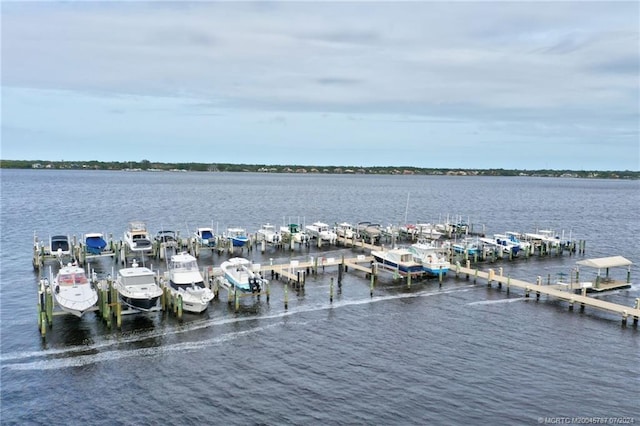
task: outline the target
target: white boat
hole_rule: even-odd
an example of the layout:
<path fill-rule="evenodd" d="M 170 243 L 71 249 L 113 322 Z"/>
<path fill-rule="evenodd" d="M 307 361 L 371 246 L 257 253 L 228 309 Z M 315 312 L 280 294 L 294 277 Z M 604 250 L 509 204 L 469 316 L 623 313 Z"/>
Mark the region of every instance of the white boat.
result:
<path fill-rule="evenodd" d="M 386 269 L 396 270 L 403 273 L 417 274 L 423 272 L 422 265 L 414 259 L 413 253 L 407 249 L 401 248 L 382 251 L 372 251 L 371 254 L 379 265 Z"/>
<path fill-rule="evenodd" d="M 71 246 L 69 237 L 66 235 L 54 235 L 50 236 L 49 243 L 50 255 L 56 255 L 61 258 L 71 256 Z"/>
<path fill-rule="evenodd" d="M 265 241 L 268 243 L 275 244 L 279 243 L 281 240 L 281 234 L 276 230 L 274 225 L 268 223 L 261 226 L 261 229 L 257 231 L 256 237 L 258 242 Z"/>
<path fill-rule="evenodd" d="M 293 223 L 285 226 L 280 226 L 280 232 L 284 240 L 291 241 L 299 244 L 306 243 L 310 240 L 309 235 L 305 231 L 300 228 L 300 225 Z"/>
<path fill-rule="evenodd" d="M 154 273 L 149 268 L 143 267 L 139 267 L 134 259 L 132 267 L 127 268 L 123 268 L 119 270 L 114 286 L 118 292 L 122 303 L 131 308 L 142 311 L 148 311 L 153 310 L 159 306 L 159 300 L 164 291 L 157 285 Z"/>
<path fill-rule="evenodd" d="M 415 225 L 415 235 L 419 238 L 426 238 L 432 240 L 436 240 L 443 236 L 443 232 L 439 231 L 436 226 L 429 223 L 419 223 Z"/>
<path fill-rule="evenodd" d="M 350 223 L 344 222 L 340 222 L 342 223 L 336 223 L 335 230 L 336 235 L 343 238 L 348 239 L 353 239 L 355 236 L 355 231 L 353 227 Z"/>
<path fill-rule="evenodd" d="M 221 268 L 224 274 L 224 278 L 230 286 L 234 287 L 240 291 L 248 293 L 252 293 L 261 292 L 268 282 L 268 280 L 262 278 L 258 271 L 259 271 L 259 265 L 251 263 L 248 259 L 236 257 L 234 257 L 222 263 Z"/>
<path fill-rule="evenodd" d="M 168 287 L 174 297 L 181 297 L 182 301 L 183 310 L 189 312 L 200 313 L 206 310 L 214 296 L 213 292 L 205 286 L 204 280 L 198 266 L 196 258 L 186 252 L 182 252 L 171 256 L 168 266 L 168 274 L 169 276 Z"/>
<path fill-rule="evenodd" d="M 207 227 L 200 227 L 194 232 L 194 236 L 198 245 L 202 247 L 216 247 L 216 238 L 214 233 L 213 228 Z"/>
<path fill-rule="evenodd" d="M 513 243 L 518 245 L 521 251 L 527 250 L 527 249 L 531 250 L 531 244 L 529 241 L 525 241 L 521 239 L 521 235 L 517 232 L 512 231 L 508 231 L 504 234 L 507 239 Z"/>
<path fill-rule="evenodd" d="M 153 249 L 151 238 L 144 222 L 137 221 L 130 222 L 127 230 L 124 234 L 124 243 L 128 246 L 130 251 L 135 252 L 151 252 Z"/>
<path fill-rule="evenodd" d="M 438 276 L 441 272 L 443 275 L 448 272 L 451 266 L 441 248 L 436 247 L 433 243 L 429 243 L 424 241 L 419 241 L 411 245 L 408 249 L 421 264 L 424 271 L 433 276 Z"/>
<path fill-rule="evenodd" d="M 480 237 L 479 240 L 486 248 L 493 249 L 498 249 L 504 254 L 508 256 L 517 256 L 521 247 L 509 241 L 509 240 L 505 235 L 497 234 L 492 237 Z"/>
<path fill-rule="evenodd" d="M 53 280 L 53 294 L 56 302 L 60 307 L 64 311 L 80 317 L 86 312 L 95 306 L 98 300 L 98 295 L 94 286 L 86 276 L 84 269 L 74 264 L 70 263 L 61 267 Z"/>
<path fill-rule="evenodd" d="M 459 254 L 465 254 L 465 253 L 469 256 L 480 255 L 481 251 L 480 243 L 478 238 L 469 237 L 453 242 L 447 242 L 443 243 L 443 249 L 448 247 L 452 249 L 454 253 Z"/>
<path fill-rule="evenodd" d="M 337 234 L 332 230 L 330 228 L 328 224 L 321 222 L 314 222 L 314 223 L 305 227 L 306 230 L 310 237 L 327 241 L 331 243 L 335 243 L 337 239 Z"/>
<path fill-rule="evenodd" d="M 242 247 L 247 244 L 249 239 L 246 233 L 245 229 L 237 227 L 232 227 L 227 229 L 227 231 L 225 235 L 227 239 L 231 241 L 234 247 Z"/>

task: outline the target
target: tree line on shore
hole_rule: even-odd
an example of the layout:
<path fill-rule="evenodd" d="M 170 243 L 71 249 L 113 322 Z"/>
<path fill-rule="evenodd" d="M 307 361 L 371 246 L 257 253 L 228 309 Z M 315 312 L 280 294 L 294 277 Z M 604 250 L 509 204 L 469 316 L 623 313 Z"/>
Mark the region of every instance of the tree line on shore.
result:
<path fill-rule="evenodd" d="M 287 173 L 357 174 L 434 175 L 493 176 L 535 176 L 558 177 L 591 178 L 640 179 L 640 171 L 557 170 L 549 169 L 529 170 L 496 168 L 488 169 L 442 168 L 427 168 L 404 166 L 374 166 L 370 167 L 354 166 L 323 166 L 289 165 L 243 164 L 217 163 L 168 163 L 152 162 L 147 160 L 119 162 L 85 161 L 10 160 L 0 160 L 0 168 L 25 169 L 62 169 L 107 170 L 162 171 L 240 172 Z"/>

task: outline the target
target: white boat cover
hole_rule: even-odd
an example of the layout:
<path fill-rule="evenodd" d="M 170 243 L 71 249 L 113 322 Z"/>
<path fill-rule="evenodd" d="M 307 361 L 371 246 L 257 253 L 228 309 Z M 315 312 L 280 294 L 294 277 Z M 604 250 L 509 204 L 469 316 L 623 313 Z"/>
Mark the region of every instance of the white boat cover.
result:
<path fill-rule="evenodd" d="M 591 267 L 601 269 L 605 268 L 620 267 L 632 265 L 632 262 L 622 256 L 614 256 L 610 257 L 598 258 L 591 259 L 587 259 L 580 261 L 576 262 L 577 265 Z"/>

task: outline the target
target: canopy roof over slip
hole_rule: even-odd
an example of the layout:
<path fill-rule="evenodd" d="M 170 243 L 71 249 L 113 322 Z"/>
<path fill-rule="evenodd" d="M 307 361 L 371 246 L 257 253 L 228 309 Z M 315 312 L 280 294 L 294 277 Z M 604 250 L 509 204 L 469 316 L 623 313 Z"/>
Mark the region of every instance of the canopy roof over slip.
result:
<path fill-rule="evenodd" d="M 620 267 L 632 265 L 632 262 L 622 256 L 613 256 L 611 257 L 605 257 L 601 258 L 587 259 L 576 262 L 577 265 L 591 267 L 601 269 L 605 268 Z"/>

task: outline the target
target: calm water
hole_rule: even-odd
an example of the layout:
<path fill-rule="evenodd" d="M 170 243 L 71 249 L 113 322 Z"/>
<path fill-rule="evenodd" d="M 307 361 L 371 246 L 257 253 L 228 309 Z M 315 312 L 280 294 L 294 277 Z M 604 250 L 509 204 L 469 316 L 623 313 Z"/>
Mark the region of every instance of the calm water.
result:
<path fill-rule="evenodd" d="M 110 330 L 92 314 L 83 318 L 57 317 L 43 342 L 36 326 L 37 276 L 31 265 L 32 234 L 46 239 L 51 234 L 111 233 L 119 240 L 130 219 L 145 220 L 152 233 L 164 227 L 179 230 L 184 235 L 199 226 L 241 226 L 254 233 L 263 223 L 283 224 L 284 219 L 303 222 L 370 221 L 387 224 L 435 222 L 456 214 L 491 233 L 553 229 L 587 241 L 587 257 L 622 255 L 633 261 L 631 288 L 598 297 L 631 306 L 640 293 L 640 261 L 638 237 L 640 182 L 624 181 L 529 178 L 155 173 L 24 170 L 1 170 L 1 420 L 2 424 L 365 424 L 538 424 L 538 418 L 561 416 L 629 416 L 640 422 L 640 332 L 631 325 L 622 328 L 618 317 L 591 310 L 569 312 L 566 304 L 541 298 L 538 302 L 450 276 L 440 290 L 435 282 L 414 283 L 409 290 L 383 275 L 372 299 L 362 273 L 348 272 L 341 293 L 329 304 L 329 282 L 335 270 L 308 279 L 305 293 L 289 292 L 289 310 L 283 309 L 283 284 L 273 281 L 271 302 L 244 300 L 237 315 L 222 301 L 215 301 L 204 315 L 186 315 L 182 322 L 161 313 L 124 316 L 122 330 Z M 505 274 L 527 280 L 570 272 L 581 257 L 504 261 Z M 263 258 L 257 250 L 248 255 L 257 261 L 305 259 L 316 251 L 277 252 L 269 249 Z M 203 255 L 201 265 L 219 265 L 226 255 Z M 114 263 L 106 258 L 94 265 L 100 273 L 110 273 Z M 326 248 L 322 256 L 340 256 L 340 249 Z"/>

